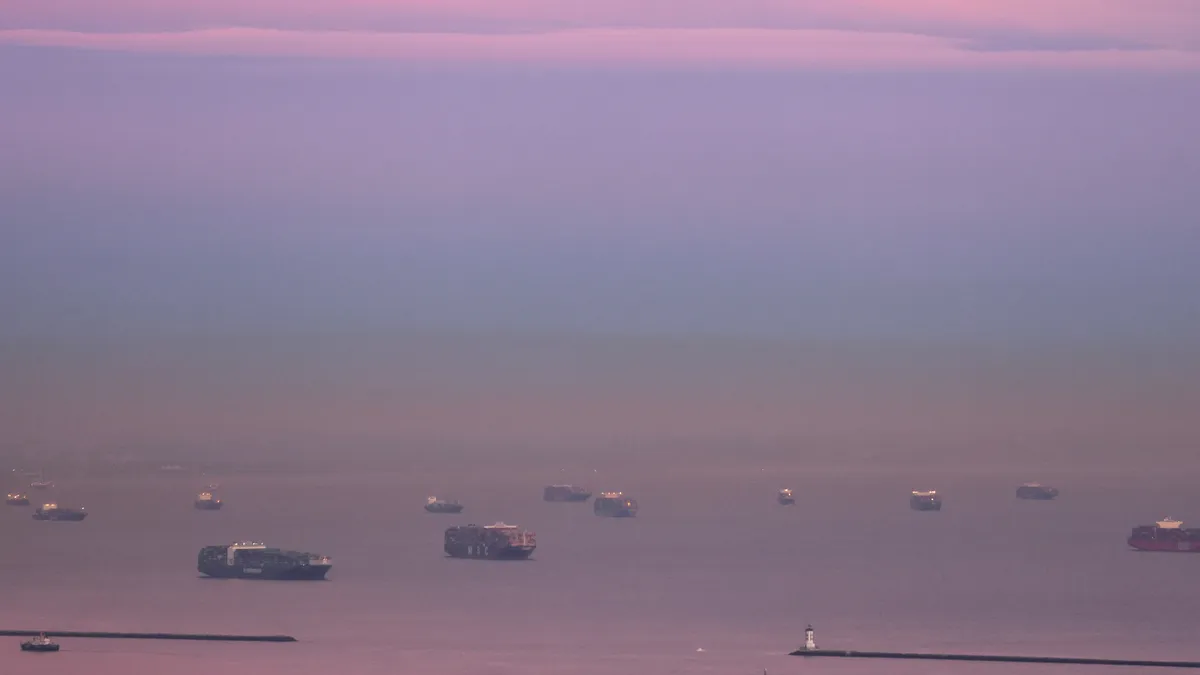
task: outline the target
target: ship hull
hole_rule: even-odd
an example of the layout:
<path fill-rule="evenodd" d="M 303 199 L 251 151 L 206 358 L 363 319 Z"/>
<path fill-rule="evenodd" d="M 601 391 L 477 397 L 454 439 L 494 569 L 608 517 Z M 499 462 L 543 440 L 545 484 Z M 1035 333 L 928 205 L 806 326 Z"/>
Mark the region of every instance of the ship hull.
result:
<path fill-rule="evenodd" d="M 32 652 L 58 652 L 60 648 L 59 644 L 39 645 L 26 642 L 20 644 L 21 651 Z"/>
<path fill-rule="evenodd" d="M 464 508 L 462 505 L 450 505 L 438 506 L 426 505 L 425 510 L 430 513 L 443 514 L 454 514 L 461 513 Z"/>
<path fill-rule="evenodd" d="M 778 504 L 788 506 L 795 505 L 795 498 L 778 498 Z"/>
<path fill-rule="evenodd" d="M 6 500 L 6 504 L 12 506 L 29 506 L 31 501 L 27 500 L 9 499 L 11 500 Z"/>
<path fill-rule="evenodd" d="M 459 558 L 493 560 L 525 560 L 530 558 L 536 547 L 528 546 L 491 547 L 484 545 L 478 546 L 447 546 L 445 552 L 448 557 Z"/>
<path fill-rule="evenodd" d="M 1127 542 L 1130 547 L 1136 550 L 1150 552 L 1177 552 L 1200 553 L 1200 540 L 1153 540 L 1136 539 L 1130 538 Z"/>
<path fill-rule="evenodd" d="M 552 502 L 585 502 L 591 497 L 591 493 L 574 493 L 563 496 L 545 496 L 543 501 Z"/>
<path fill-rule="evenodd" d="M 221 502 L 198 502 L 200 501 L 194 503 L 194 508 L 198 510 L 220 510 L 223 505 Z"/>
<path fill-rule="evenodd" d="M 265 566 L 261 568 L 225 565 L 220 563 L 198 566 L 198 571 L 209 577 L 227 579 L 248 579 L 282 581 L 286 580 L 309 581 L 324 580 L 332 565 Z"/>
<path fill-rule="evenodd" d="M 84 513 L 73 513 L 57 514 L 36 513 L 31 516 L 36 520 L 46 521 L 69 522 L 76 522 L 84 520 L 88 514 Z"/>
<path fill-rule="evenodd" d="M 921 502 L 919 503 L 913 503 L 909 506 L 914 510 L 921 511 L 940 511 L 942 507 L 940 502 L 937 503 Z"/>
<path fill-rule="evenodd" d="M 605 511 L 596 511 L 595 515 L 602 517 L 617 518 L 629 518 L 636 517 L 636 511 L 628 509 L 619 509 L 621 510 Z"/>

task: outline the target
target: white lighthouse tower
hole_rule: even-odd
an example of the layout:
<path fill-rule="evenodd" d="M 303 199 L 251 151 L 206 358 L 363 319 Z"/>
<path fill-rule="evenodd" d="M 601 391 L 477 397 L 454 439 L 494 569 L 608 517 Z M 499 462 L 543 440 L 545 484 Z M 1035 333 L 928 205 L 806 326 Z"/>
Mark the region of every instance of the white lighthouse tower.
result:
<path fill-rule="evenodd" d="M 810 623 L 805 630 L 805 642 L 804 651 L 814 651 L 818 649 L 815 640 L 815 636 L 814 629 Z"/>

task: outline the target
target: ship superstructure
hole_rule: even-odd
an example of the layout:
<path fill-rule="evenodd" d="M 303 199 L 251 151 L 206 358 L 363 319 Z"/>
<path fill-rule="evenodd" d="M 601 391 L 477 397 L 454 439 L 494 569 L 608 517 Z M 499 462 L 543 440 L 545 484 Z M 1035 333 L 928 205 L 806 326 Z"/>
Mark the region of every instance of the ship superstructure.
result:
<path fill-rule="evenodd" d="M 927 491 L 913 490 L 910 499 L 910 508 L 921 511 L 940 511 L 942 506 L 942 500 L 936 491 L 932 490 Z"/>
<path fill-rule="evenodd" d="M 284 550 L 267 546 L 261 542 L 239 542 L 227 545 L 207 546 L 198 553 L 198 571 L 210 577 L 276 580 L 322 580 L 333 564 L 328 556 L 304 552 Z"/>
<path fill-rule="evenodd" d="M 543 493 L 543 500 L 549 502 L 582 502 L 588 500 L 591 496 L 591 492 L 585 488 L 578 486 L 567 484 L 558 484 L 546 486 Z"/>
<path fill-rule="evenodd" d="M 6 499 L 6 504 L 13 506 L 27 506 L 31 504 L 29 497 L 23 493 L 8 493 Z"/>
<path fill-rule="evenodd" d="M 1016 497 L 1020 499 L 1033 500 L 1051 500 L 1056 498 L 1059 493 L 1058 489 L 1042 485 L 1039 483 L 1026 483 L 1017 488 L 1016 493 Z"/>
<path fill-rule="evenodd" d="M 1152 526 L 1141 526 L 1133 528 L 1127 542 L 1130 547 L 1143 551 L 1170 552 L 1200 552 L 1200 528 L 1183 528 L 1183 521 L 1167 518 L 1157 522 Z"/>
<path fill-rule="evenodd" d="M 795 500 L 792 489 L 780 489 L 777 495 L 777 500 L 780 505 L 795 505 Z"/>
<path fill-rule="evenodd" d="M 623 492 L 602 492 L 593 502 L 594 514 L 598 516 L 611 517 L 634 517 L 639 509 L 636 501 L 623 495 Z"/>
<path fill-rule="evenodd" d="M 536 537 L 534 533 L 513 525 L 498 522 L 492 525 L 483 526 L 472 524 L 447 528 L 444 535 L 444 551 L 449 557 L 501 560 L 516 560 L 530 558 L 536 547 Z"/>

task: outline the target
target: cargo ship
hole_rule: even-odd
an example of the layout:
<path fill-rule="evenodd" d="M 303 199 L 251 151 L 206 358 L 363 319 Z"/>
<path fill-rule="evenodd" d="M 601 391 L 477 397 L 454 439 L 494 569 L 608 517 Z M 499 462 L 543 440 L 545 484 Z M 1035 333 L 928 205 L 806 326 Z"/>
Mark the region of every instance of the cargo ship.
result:
<path fill-rule="evenodd" d="M 592 493 L 588 490 L 578 486 L 566 484 L 550 485 L 544 488 L 543 499 L 548 502 L 583 502 L 590 498 Z"/>
<path fill-rule="evenodd" d="M 27 506 L 31 503 L 27 495 L 22 493 L 8 493 L 5 504 L 13 506 Z"/>
<path fill-rule="evenodd" d="M 424 507 L 427 512 L 434 513 L 441 513 L 454 514 L 463 512 L 464 506 L 455 500 L 451 501 L 443 500 L 433 496 L 427 498 L 427 502 Z"/>
<path fill-rule="evenodd" d="M 39 635 L 21 643 L 20 646 L 21 651 L 38 652 L 55 652 L 59 651 L 60 647 L 57 643 L 47 637 L 45 633 L 40 633 Z"/>
<path fill-rule="evenodd" d="M 922 491 L 914 490 L 910 499 L 910 508 L 921 511 L 940 511 L 942 506 L 942 502 L 941 498 L 936 491 Z"/>
<path fill-rule="evenodd" d="M 47 503 L 37 508 L 32 518 L 36 520 L 59 521 L 81 521 L 85 519 L 87 515 L 86 511 L 82 508 L 75 508 L 61 507 L 55 503 Z"/>
<path fill-rule="evenodd" d="M 218 510 L 222 508 L 223 504 L 222 500 L 218 499 L 210 492 L 201 492 L 194 501 L 194 508 L 201 510 Z"/>
<path fill-rule="evenodd" d="M 1184 528 L 1182 521 L 1167 518 L 1150 526 L 1140 526 L 1133 528 L 1127 542 L 1130 547 L 1143 551 L 1168 552 L 1200 552 L 1200 528 Z"/>
<path fill-rule="evenodd" d="M 36 489 L 48 489 L 54 486 L 53 481 L 35 481 L 30 484 L 30 487 Z"/>
<path fill-rule="evenodd" d="M 210 577 L 274 580 L 323 580 L 333 564 L 329 557 L 310 553 L 270 548 L 260 542 L 239 542 L 228 545 L 207 546 L 201 549 L 198 555 L 198 571 Z"/>
<path fill-rule="evenodd" d="M 1056 488 L 1045 486 L 1038 483 L 1026 483 L 1017 488 L 1016 493 L 1016 497 L 1020 499 L 1033 500 L 1053 500 L 1058 496 L 1059 492 Z"/>
<path fill-rule="evenodd" d="M 777 495 L 777 500 L 780 505 L 795 505 L 795 498 L 791 489 L 781 489 Z"/>
<path fill-rule="evenodd" d="M 620 492 L 602 492 L 594 501 L 594 514 L 598 516 L 611 517 L 634 517 L 639 509 L 636 501 L 626 497 Z"/>
<path fill-rule="evenodd" d="M 444 551 L 449 557 L 501 560 L 521 560 L 529 558 L 536 548 L 535 534 L 513 525 L 498 522 L 492 525 L 482 526 L 473 524 L 451 527 L 444 532 Z"/>

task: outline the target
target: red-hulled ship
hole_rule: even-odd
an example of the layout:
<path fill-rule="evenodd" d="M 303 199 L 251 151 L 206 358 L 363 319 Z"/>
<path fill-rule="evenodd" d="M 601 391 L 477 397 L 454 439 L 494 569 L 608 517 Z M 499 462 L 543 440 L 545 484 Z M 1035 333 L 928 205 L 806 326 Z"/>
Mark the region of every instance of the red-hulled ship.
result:
<path fill-rule="evenodd" d="M 1175 552 L 1195 552 L 1200 553 L 1200 528 L 1184 528 L 1181 521 L 1168 518 L 1157 522 L 1152 526 L 1141 526 L 1133 528 L 1127 544 L 1134 549 L 1144 551 Z"/>

